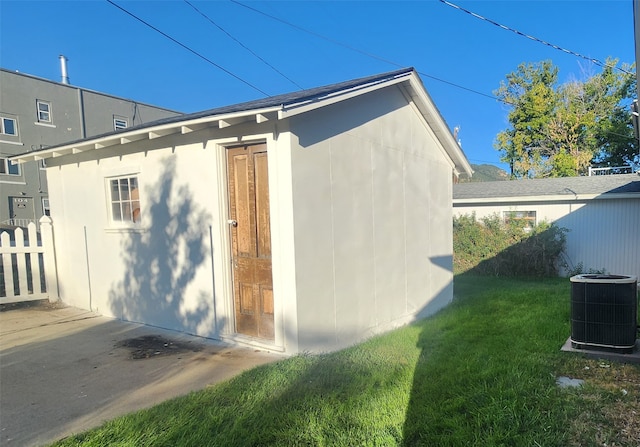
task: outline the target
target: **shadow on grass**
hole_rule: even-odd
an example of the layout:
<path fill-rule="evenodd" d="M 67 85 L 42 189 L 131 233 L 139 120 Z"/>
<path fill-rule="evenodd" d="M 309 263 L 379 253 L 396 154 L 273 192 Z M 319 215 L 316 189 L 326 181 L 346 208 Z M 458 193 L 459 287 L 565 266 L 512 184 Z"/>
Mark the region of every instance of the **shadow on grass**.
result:
<path fill-rule="evenodd" d="M 455 278 L 457 300 L 435 318 L 422 323 L 417 345 L 420 351 L 415 370 L 403 432 L 403 445 L 409 446 L 564 445 L 558 440 L 563 438 L 563 410 L 557 399 L 552 366 L 567 335 L 568 323 L 568 298 L 563 301 L 563 280 L 534 281 L 510 280 L 459 275 Z"/>
<path fill-rule="evenodd" d="M 97 432 L 79 436 L 67 445 L 81 445 L 85 442 L 134 443 L 138 445 L 287 446 L 296 445 L 367 446 L 453 446 L 524 445 L 565 446 L 566 413 L 552 371 L 568 331 L 568 302 L 564 298 L 565 280 L 530 281 L 462 276 L 456 277 L 456 301 L 434 316 L 335 353 L 311 356 L 303 355 L 248 371 L 226 383 L 105 425 Z"/>

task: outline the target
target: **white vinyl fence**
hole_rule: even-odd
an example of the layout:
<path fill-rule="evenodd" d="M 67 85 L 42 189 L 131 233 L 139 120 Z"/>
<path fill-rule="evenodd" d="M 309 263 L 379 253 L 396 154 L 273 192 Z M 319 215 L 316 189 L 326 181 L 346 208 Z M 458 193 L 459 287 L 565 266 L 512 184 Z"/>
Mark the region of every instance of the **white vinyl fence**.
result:
<path fill-rule="evenodd" d="M 0 304 L 4 304 L 47 299 L 52 302 L 59 301 L 58 285 L 55 261 L 52 221 L 49 217 L 45 216 L 40 219 L 40 229 L 39 233 L 35 223 L 29 223 L 26 234 L 22 228 L 1 232 L 0 237 Z"/>

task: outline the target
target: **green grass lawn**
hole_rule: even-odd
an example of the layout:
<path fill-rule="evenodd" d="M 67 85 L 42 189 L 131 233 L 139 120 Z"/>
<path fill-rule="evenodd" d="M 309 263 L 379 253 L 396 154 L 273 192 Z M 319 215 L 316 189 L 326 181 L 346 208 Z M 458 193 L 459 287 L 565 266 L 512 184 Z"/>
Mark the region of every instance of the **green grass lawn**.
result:
<path fill-rule="evenodd" d="M 302 355 L 250 370 L 227 382 L 106 423 L 98 429 L 66 439 L 56 445 L 111 446 L 419 446 L 636 446 L 640 444 L 640 367 L 584 359 L 578 355 L 559 352 L 569 333 L 569 301 L 570 287 L 568 279 L 528 280 L 486 278 L 461 275 L 455 278 L 455 302 L 432 317 L 339 352 L 323 355 Z M 586 379 L 586 385 L 578 389 L 559 389 L 555 382 L 559 374 Z"/>

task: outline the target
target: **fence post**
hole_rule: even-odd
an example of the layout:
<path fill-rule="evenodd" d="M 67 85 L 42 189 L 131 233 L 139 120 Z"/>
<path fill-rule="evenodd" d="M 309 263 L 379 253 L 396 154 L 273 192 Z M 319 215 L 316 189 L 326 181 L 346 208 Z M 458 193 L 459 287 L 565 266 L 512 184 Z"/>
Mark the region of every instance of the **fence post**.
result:
<path fill-rule="evenodd" d="M 60 299 L 59 294 L 57 269 L 55 252 L 55 248 L 53 232 L 52 219 L 47 216 L 42 216 L 39 221 L 44 254 L 43 253 L 44 260 L 46 284 L 50 302 L 56 302 Z"/>

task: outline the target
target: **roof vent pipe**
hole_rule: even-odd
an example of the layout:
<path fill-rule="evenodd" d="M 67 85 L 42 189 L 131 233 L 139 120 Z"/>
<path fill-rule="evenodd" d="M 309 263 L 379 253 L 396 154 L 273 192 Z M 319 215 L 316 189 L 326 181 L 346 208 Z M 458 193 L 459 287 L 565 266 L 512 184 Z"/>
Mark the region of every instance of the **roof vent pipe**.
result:
<path fill-rule="evenodd" d="M 59 58 L 60 59 L 61 73 L 62 78 L 61 81 L 64 84 L 69 84 L 69 80 L 67 72 L 67 67 L 66 65 L 67 59 L 64 55 L 60 55 Z"/>

